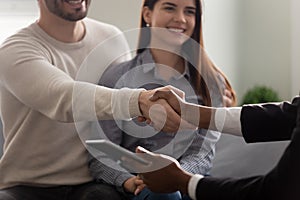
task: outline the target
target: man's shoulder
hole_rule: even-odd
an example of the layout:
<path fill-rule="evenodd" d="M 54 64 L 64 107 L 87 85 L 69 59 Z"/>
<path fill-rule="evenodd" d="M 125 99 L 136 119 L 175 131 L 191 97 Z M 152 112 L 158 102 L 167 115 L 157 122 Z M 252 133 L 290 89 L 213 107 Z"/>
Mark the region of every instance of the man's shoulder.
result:
<path fill-rule="evenodd" d="M 34 29 L 34 24 L 32 24 L 27 27 L 25 27 L 17 31 L 13 34 L 4 40 L 0 47 L 1 53 L 3 49 L 6 53 L 14 53 L 16 49 L 23 48 L 21 49 L 30 48 L 34 49 L 39 47 L 41 47 L 40 46 L 37 41 L 38 41 L 38 34 Z"/>

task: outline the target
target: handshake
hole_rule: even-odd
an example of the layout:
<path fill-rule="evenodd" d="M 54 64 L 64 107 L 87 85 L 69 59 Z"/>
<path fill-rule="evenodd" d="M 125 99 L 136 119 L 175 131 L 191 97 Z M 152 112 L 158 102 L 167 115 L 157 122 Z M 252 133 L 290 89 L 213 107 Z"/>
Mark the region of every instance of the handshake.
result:
<path fill-rule="evenodd" d="M 185 95 L 183 91 L 171 86 L 167 86 L 159 88 L 152 90 L 144 91 L 140 94 L 139 101 L 139 105 L 141 112 L 143 116 L 137 118 L 140 122 L 145 122 L 157 130 L 161 130 L 168 133 L 175 133 L 180 130 L 192 129 L 195 130 L 199 126 L 200 116 L 200 110 L 195 108 L 195 106 L 192 106 L 184 100 Z M 209 115 L 205 118 L 210 117 Z"/>

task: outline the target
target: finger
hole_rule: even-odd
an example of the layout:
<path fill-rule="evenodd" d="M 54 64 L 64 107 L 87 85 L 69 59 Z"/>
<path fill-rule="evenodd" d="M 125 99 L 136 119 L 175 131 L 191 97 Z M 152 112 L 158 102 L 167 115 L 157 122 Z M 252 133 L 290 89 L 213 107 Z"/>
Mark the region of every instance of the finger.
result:
<path fill-rule="evenodd" d="M 149 112 L 149 117 L 151 121 L 151 125 L 155 128 L 155 130 L 159 131 L 163 129 L 164 125 L 166 124 L 167 116 L 167 112 L 173 111 L 174 112 L 172 108 L 169 105 L 162 102 L 161 103 L 163 104 L 155 104 L 150 107 Z"/>
<path fill-rule="evenodd" d="M 232 101 L 233 100 L 227 97 L 228 96 L 223 96 L 223 102 L 226 107 L 231 107 L 233 103 Z"/>
<path fill-rule="evenodd" d="M 232 95 L 231 91 L 230 91 L 227 89 L 225 89 L 224 92 L 225 95 L 229 97 L 232 97 Z"/>
<path fill-rule="evenodd" d="M 134 190 L 134 195 L 137 195 L 141 192 L 140 188 L 136 188 L 135 192 Z"/>
<path fill-rule="evenodd" d="M 154 154 L 143 147 L 142 146 L 138 146 L 136 149 L 136 153 L 146 153 L 150 155 Z"/>
<path fill-rule="evenodd" d="M 185 94 L 184 91 L 181 90 L 173 86 L 169 85 L 166 87 L 169 87 L 174 93 L 175 91 L 175 95 L 176 94 L 183 99 L 185 98 Z"/>
<path fill-rule="evenodd" d="M 137 186 L 137 187 L 135 191 L 134 190 L 134 195 L 138 195 L 145 187 L 145 184 L 144 184 Z"/>
<path fill-rule="evenodd" d="M 153 120 L 157 122 L 152 122 L 151 125 L 157 133 L 158 132 L 162 131 L 165 132 L 167 134 L 172 134 L 177 133 L 180 127 L 180 123 L 181 119 L 179 115 L 178 115 L 174 117 L 167 117 L 169 118 L 165 121 L 154 120 L 156 119 Z"/>
<path fill-rule="evenodd" d="M 154 93 L 150 98 L 151 101 L 157 101 L 159 99 L 163 99 L 167 100 L 169 97 L 171 92 L 170 90 L 166 91 L 160 90 L 155 91 Z"/>
<path fill-rule="evenodd" d="M 144 183 L 141 177 L 136 177 L 138 178 L 134 181 L 135 185 L 140 185 Z"/>
<path fill-rule="evenodd" d="M 148 120 L 144 117 L 140 116 L 138 118 L 137 116 L 137 121 L 140 122 L 146 122 Z"/>
<path fill-rule="evenodd" d="M 150 125 L 157 131 L 171 132 L 177 132 L 178 129 L 180 124 L 181 118 L 179 114 L 164 100 L 158 100 L 156 104 L 152 105 L 148 111 L 149 117 L 151 121 Z"/>

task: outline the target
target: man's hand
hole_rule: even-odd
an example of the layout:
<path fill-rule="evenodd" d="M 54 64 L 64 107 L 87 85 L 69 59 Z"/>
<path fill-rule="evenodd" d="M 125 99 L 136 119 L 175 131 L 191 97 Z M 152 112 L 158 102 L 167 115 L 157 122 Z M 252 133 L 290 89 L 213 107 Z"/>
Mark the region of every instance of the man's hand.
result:
<path fill-rule="evenodd" d="M 167 86 L 165 87 L 155 91 L 153 95 L 150 99 L 152 101 L 157 101 L 158 99 L 162 99 L 166 100 L 173 109 L 180 115 L 181 115 L 181 110 L 184 109 L 184 93 L 180 90 L 172 86 Z"/>
<path fill-rule="evenodd" d="M 192 175 L 184 171 L 180 166 L 177 160 L 171 157 L 165 155 L 159 154 L 155 154 L 146 150 L 142 147 L 138 147 L 136 151 L 138 153 L 143 153 L 145 158 L 152 161 L 153 169 L 151 165 L 144 169 L 145 172 L 143 172 L 138 175 L 143 181 L 151 191 L 159 193 L 169 193 L 174 192 L 180 190 L 183 194 L 187 194 L 188 183 Z M 159 163 L 164 163 L 164 165 L 160 165 L 158 169 Z"/>
<path fill-rule="evenodd" d="M 170 106 L 166 99 L 160 98 L 161 92 L 166 93 L 170 92 L 175 94 L 179 98 L 178 94 L 184 98 L 184 93 L 178 89 L 171 86 L 167 86 L 165 87 L 159 88 L 152 90 L 142 92 L 139 98 L 139 104 L 143 117 L 157 130 L 161 130 L 165 132 L 169 132 L 173 133 L 178 131 L 181 121 L 180 113 L 180 109 L 177 104 L 173 109 L 173 105 Z"/>
<path fill-rule="evenodd" d="M 145 187 L 146 186 L 143 181 L 143 180 L 140 179 L 139 176 L 135 176 L 133 177 L 128 179 L 124 182 L 123 186 L 126 191 L 135 194 L 133 195 L 138 195 Z"/>
<path fill-rule="evenodd" d="M 180 130 L 194 130 L 198 127 L 200 119 L 200 112 L 196 104 L 193 105 L 186 102 L 178 89 L 171 86 L 167 86 L 169 87 L 166 89 L 157 90 L 153 95 L 150 100 L 152 101 L 156 101 L 157 100 L 162 99 L 166 100 L 171 107 L 181 116 L 181 121 Z"/>

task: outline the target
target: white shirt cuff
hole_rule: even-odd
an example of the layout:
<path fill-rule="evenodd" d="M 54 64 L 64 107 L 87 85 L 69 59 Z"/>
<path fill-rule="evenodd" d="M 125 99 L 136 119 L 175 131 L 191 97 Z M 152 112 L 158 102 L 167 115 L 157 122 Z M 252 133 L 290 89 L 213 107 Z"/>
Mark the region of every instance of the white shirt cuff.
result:
<path fill-rule="evenodd" d="M 196 191 L 198 182 L 203 178 L 203 176 L 199 174 L 194 174 L 196 175 L 193 175 L 188 184 L 188 194 L 189 196 L 192 200 L 196 200 Z"/>
<path fill-rule="evenodd" d="M 218 108 L 215 113 L 215 125 L 218 131 L 225 133 L 234 135 L 238 136 L 242 136 L 241 127 L 240 117 L 241 113 L 242 107 L 233 107 L 231 108 Z"/>

